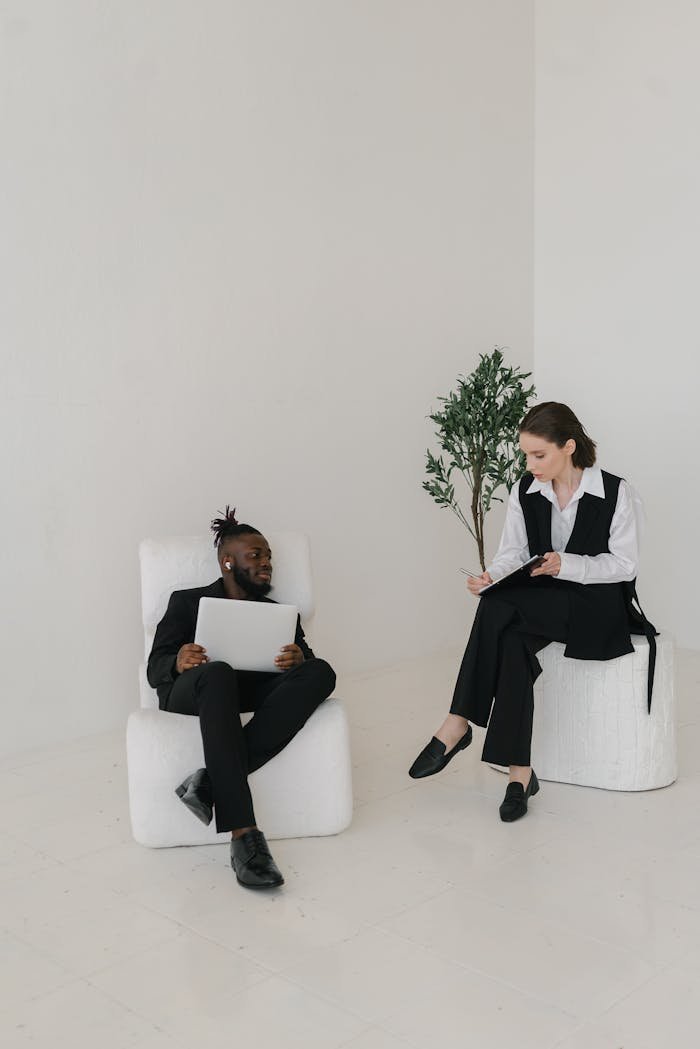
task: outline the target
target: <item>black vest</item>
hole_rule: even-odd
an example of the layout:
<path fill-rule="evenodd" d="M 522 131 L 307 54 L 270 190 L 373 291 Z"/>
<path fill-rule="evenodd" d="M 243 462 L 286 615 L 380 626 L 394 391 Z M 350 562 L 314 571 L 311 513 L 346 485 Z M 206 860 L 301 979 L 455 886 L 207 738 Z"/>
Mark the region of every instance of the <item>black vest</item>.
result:
<path fill-rule="evenodd" d="M 591 584 L 567 583 L 571 596 L 571 611 L 570 626 L 565 655 L 571 658 L 605 660 L 633 652 L 630 633 L 645 634 L 649 643 L 648 706 L 650 711 L 652 688 L 656 654 L 655 629 L 646 619 L 637 600 L 635 581 L 623 583 Z M 567 553 L 592 556 L 609 552 L 609 535 L 617 503 L 620 478 L 602 470 L 605 499 L 584 492 L 579 501 L 573 531 L 565 549 Z M 551 524 L 552 506 L 548 499 L 539 492 L 527 494 L 534 477 L 527 472 L 519 483 L 519 498 L 524 516 L 530 554 L 543 554 L 552 550 Z M 537 577 L 549 585 L 562 585 L 556 579 Z"/>

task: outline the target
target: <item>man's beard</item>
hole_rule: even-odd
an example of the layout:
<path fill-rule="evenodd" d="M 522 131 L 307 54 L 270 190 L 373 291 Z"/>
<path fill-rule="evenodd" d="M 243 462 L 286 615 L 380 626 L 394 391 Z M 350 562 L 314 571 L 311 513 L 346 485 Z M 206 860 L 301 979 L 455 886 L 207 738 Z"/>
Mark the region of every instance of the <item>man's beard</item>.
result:
<path fill-rule="evenodd" d="M 254 582 L 246 572 L 238 566 L 234 564 L 233 571 L 233 576 L 235 581 L 244 592 L 250 597 L 258 599 L 267 596 L 272 588 L 270 582 L 258 583 Z"/>

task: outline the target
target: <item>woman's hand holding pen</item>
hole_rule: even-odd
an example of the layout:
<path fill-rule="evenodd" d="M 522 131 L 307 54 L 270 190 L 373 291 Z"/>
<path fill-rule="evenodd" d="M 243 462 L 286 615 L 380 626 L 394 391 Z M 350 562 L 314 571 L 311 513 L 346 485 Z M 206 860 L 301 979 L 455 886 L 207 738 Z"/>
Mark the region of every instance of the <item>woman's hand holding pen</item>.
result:
<path fill-rule="evenodd" d="M 470 574 L 467 579 L 467 586 L 469 590 L 473 595 L 478 596 L 481 589 L 493 582 L 493 581 L 488 572 L 485 572 L 477 576 Z"/>
<path fill-rule="evenodd" d="M 551 552 L 547 552 L 544 556 L 540 565 L 531 571 L 531 577 L 550 575 L 548 576 L 557 576 L 561 568 L 561 558 L 559 553 Z"/>

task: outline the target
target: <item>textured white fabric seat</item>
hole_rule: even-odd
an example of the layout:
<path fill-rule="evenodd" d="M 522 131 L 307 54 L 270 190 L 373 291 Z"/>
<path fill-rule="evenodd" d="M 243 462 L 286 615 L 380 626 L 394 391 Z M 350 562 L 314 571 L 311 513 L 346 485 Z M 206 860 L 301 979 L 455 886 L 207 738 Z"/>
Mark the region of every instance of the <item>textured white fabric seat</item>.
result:
<path fill-rule="evenodd" d="M 532 749 L 532 764 L 540 779 L 626 791 L 648 790 L 665 786 L 677 779 L 677 761 L 672 638 L 662 635 L 657 638 L 657 658 L 651 712 L 647 708 L 648 643 L 645 637 L 633 636 L 634 653 L 607 661 L 576 660 L 564 657 L 564 644 L 552 643 L 537 655 L 543 670 L 535 686 L 535 707 Z"/>
<path fill-rule="evenodd" d="M 348 723 L 341 701 L 331 698 L 323 703 L 284 750 L 250 777 L 257 819 L 269 839 L 336 834 L 348 827 L 352 816 L 352 786 Z M 208 828 L 193 816 L 173 791 L 188 773 L 204 765 L 199 718 L 159 711 L 156 692 L 149 687 L 143 664 L 140 669 L 141 709 L 130 714 L 127 729 L 127 752 L 130 812 L 133 835 L 138 843 L 154 847 L 202 844 L 229 840 L 230 834 L 217 834 L 213 822 Z M 209 584 L 220 574 L 211 537 L 197 536 L 142 541 L 140 548 L 143 619 L 146 657 L 150 651 L 155 631 L 172 591 Z M 271 594 L 276 600 L 296 605 L 305 621 L 313 612 L 312 585 L 308 538 L 300 533 L 268 533 L 274 559 L 274 588 Z"/>

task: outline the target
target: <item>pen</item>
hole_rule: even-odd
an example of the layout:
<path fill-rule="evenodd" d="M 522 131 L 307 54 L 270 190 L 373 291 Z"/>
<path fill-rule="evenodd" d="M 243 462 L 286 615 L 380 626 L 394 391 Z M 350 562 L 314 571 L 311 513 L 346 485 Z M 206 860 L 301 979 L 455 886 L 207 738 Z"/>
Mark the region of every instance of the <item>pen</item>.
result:
<path fill-rule="evenodd" d="M 467 570 L 464 568 L 459 568 L 459 571 L 463 573 L 472 578 L 479 578 L 480 574 L 478 575 L 472 572 Z"/>

